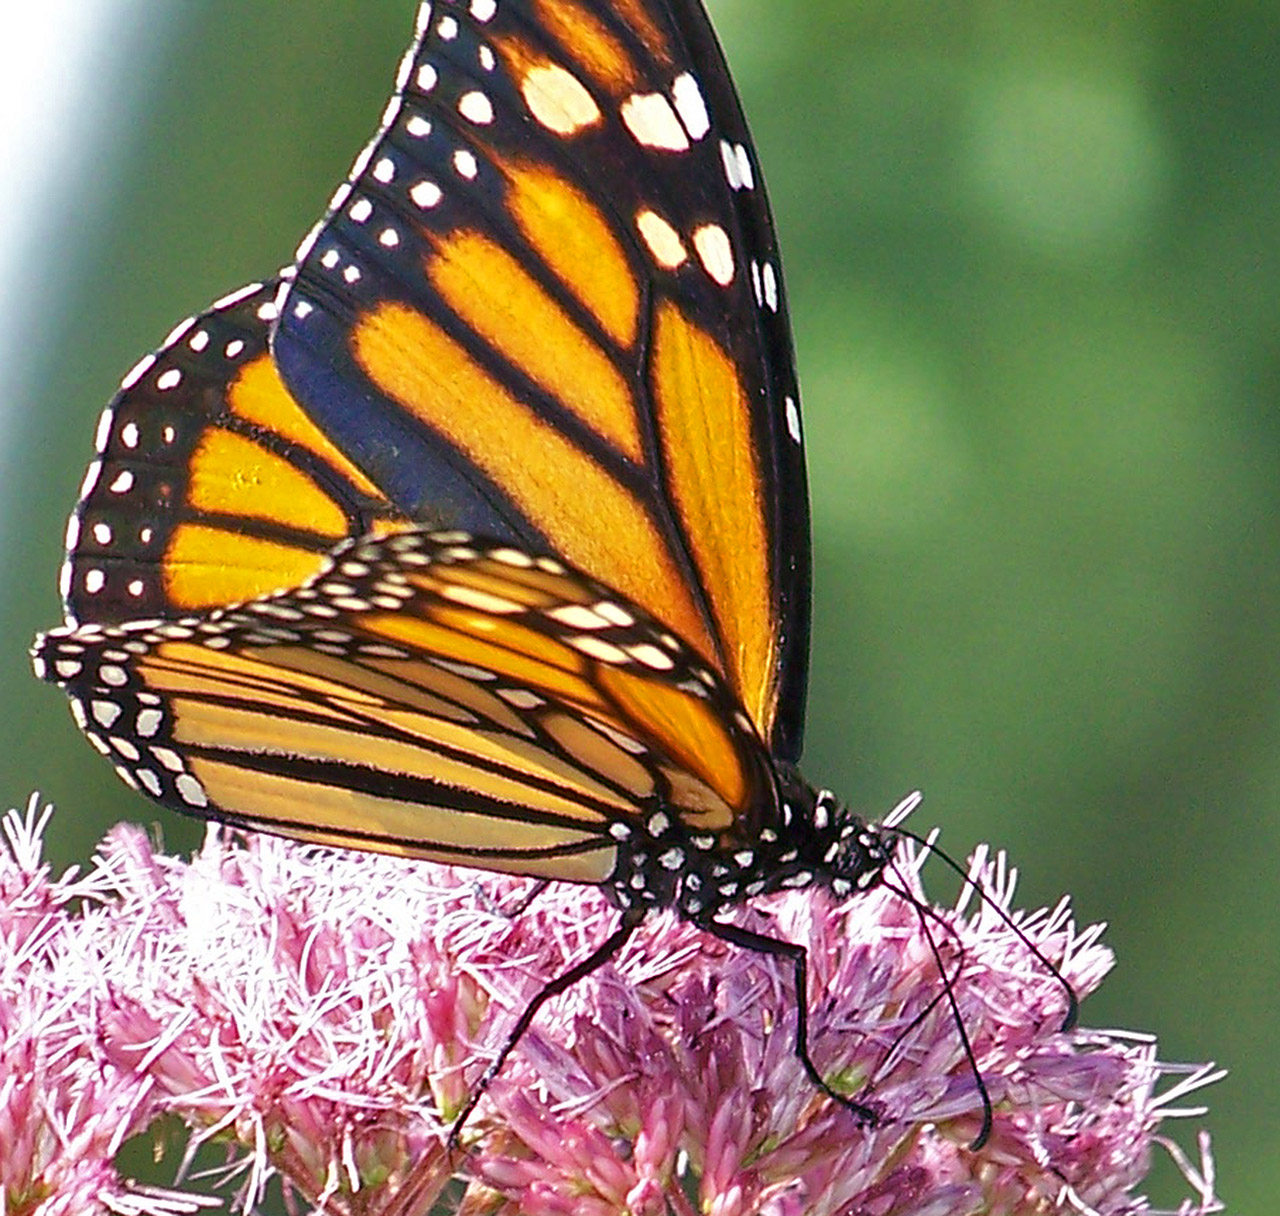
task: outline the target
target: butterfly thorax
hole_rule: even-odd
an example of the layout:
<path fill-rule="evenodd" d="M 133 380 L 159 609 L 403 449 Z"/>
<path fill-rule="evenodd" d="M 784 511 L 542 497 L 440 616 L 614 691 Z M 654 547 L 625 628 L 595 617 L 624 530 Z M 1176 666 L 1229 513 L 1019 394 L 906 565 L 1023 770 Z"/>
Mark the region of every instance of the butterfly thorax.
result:
<path fill-rule="evenodd" d="M 751 843 L 728 841 L 716 835 L 691 833 L 678 819 L 659 808 L 641 826 L 616 824 L 614 834 L 618 842 L 617 864 L 606 888 L 621 907 L 674 907 L 690 919 L 703 920 L 754 897 L 780 890 L 825 886 L 841 898 L 877 884 L 893 850 L 894 833 L 862 819 L 838 801 L 830 791 L 814 789 L 789 765 L 777 766 L 777 807 L 764 819 Z"/>

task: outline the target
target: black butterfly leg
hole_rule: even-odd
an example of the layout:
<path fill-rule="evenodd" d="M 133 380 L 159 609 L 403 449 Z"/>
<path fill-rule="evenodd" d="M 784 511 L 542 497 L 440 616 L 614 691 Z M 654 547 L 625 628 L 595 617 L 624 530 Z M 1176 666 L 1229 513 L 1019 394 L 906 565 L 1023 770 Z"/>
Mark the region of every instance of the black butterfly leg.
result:
<path fill-rule="evenodd" d="M 733 945 L 762 954 L 791 960 L 793 969 L 797 1016 L 795 1053 L 806 1073 L 815 1086 L 854 1114 L 863 1125 L 873 1127 L 880 1121 L 877 1113 L 869 1107 L 834 1090 L 821 1076 L 809 1055 L 808 1028 L 807 950 L 803 945 L 757 933 L 735 925 L 708 919 L 698 925 L 714 936 Z"/>
<path fill-rule="evenodd" d="M 564 992 L 612 958 L 624 945 L 644 918 L 647 910 L 633 906 L 623 912 L 618 928 L 590 954 L 544 986 L 529 1002 L 512 1028 L 497 1055 L 480 1078 L 454 1122 L 448 1138 L 449 1150 L 456 1149 L 463 1126 L 519 1041 L 527 1031 L 541 1008 L 547 1001 Z"/>
<path fill-rule="evenodd" d="M 506 913 L 508 919 L 514 919 L 520 916 L 547 888 L 550 884 L 550 880 L 540 879 L 533 883 L 529 889 L 520 899 L 514 908 Z"/>
<path fill-rule="evenodd" d="M 550 885 L 550 880 L 544 879 L 535 880 L 531 885 L 516 901 L 510 909 L 504 909 L 489 895 L 484 879 L 476 879 L 472 885 L 473 896 L 483 910 L 511 921 L 517 920 Z"/>

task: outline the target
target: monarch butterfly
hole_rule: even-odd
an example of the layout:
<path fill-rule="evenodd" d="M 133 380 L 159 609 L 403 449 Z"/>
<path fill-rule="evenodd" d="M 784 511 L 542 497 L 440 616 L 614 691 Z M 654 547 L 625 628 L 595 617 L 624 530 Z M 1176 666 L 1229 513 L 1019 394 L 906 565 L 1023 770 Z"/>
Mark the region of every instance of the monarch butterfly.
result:
<path fill-rule="evenodd" d="M 722 53 L 698 0 L 448 0 L 423 5 L 382 126 L 289 269 L 187 321 L 129 375 L 98 426 L 97 452 L 69 525 L 62 586 L 67 622 L 35 642 L 36 672 L 65 688 L 79 726 L 129 784 L 177 810 L 296 838 L 603 886 L 622 912 L 617 931 L 531 1003 L 487 1076 L 491 1077 L 543 1002 L 615 954 L 651 908 L 671 907 L 720 939 L 790 961 L 798 990 L 797 1052 L 811 1081 L 867 1119 L 871 1110 L 828 1086 L 807 1054 L 805 947 L 726 923 L 721 914 L 760 893 L 821 883 L 843 896 L 880 882 L 896 832 L 864 821 L 799 775 L 809 628 L 808 508 L 797 389 L 777 245 L 760 170 Z"/>

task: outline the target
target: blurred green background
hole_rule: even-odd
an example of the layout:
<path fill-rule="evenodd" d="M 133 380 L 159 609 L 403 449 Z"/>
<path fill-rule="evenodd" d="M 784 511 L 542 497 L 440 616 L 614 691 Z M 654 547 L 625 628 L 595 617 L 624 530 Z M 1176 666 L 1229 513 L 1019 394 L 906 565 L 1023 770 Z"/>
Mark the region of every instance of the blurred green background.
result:
<path fill-rule="evenodd" d="M 815 529 L 816 623 L 806 771 L 875 816 L 917 785 L 928 795 L 914 826 L 945 825 L 943 844 L 960 856 L 978 839 L 1007 847 L 1022 869 L 1024 905 L 1072 893 L 1082 920 L 1108 920 L 1119 968 L 1084 1010 L 1086 1023 L 1156 1031 L 1166 1060 L 1218 1059 L 1234 1074 L 1209 1094 L 1221 1189 L 1233 1212 L 1265 1212 L 1280 1189 L 1277 900 L 1280 748 L 1280 6 L 1238 2 L 1159 4 L 809 0 L 713 0 L 712 7 L 755 130 L 783 242 L 807 419 Z M 58 805 L 51 851 L 60 864 L 83 858 L 115 818 L 161 821 L 168 842 L 186 847 L 199 833 L 126 792 L 76 733 L 60 695 L 30 677 L 24 648 L 35 629 L 59 620 L 55 584 L 64 522 L 89 454 L 95 418 L 122 374 L 181 317 L 286 261 L 375 124 L 412 23 L 413 0 L 191 3 L 128 6 L 124 19 L 149 24 L 148 57 L 94 84 L 94 105 L 128 108 L 119 146 L 83 149 L 73 128 L 50 154 L 84 161 L 74 178 L 76 241 L 46 251 L 52 283 L 4 456 L 0 671 L 9 700 L 0 751 L 0 802 L 18 805 L 36 787 Z M 1165 1172 L 1152 1185 L 1166 1205 L 1179 1193 Z"/>

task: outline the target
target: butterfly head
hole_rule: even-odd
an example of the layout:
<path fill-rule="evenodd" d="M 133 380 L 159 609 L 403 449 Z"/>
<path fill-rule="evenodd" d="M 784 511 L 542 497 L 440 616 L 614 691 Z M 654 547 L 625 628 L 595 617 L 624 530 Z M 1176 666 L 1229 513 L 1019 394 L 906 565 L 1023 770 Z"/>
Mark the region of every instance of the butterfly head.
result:
<path fill-rule="evenodd" d="M 774 873 L 767 889 L 802 888 L 814 885 L 825 886 L 841 898 L 877 885 L 893 854 L 897 838 L 894 830 L 867 821 L 845 806 L 830 790 L 812 788 L 792 769 L 786 766 L 780 774 L 782 828 L 778 837 L 787 845 L 780 856 L 773 860 Z"/>

